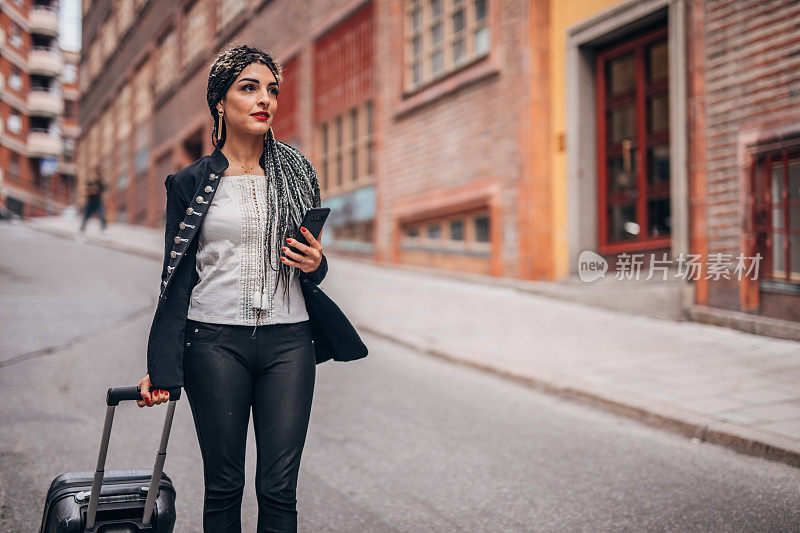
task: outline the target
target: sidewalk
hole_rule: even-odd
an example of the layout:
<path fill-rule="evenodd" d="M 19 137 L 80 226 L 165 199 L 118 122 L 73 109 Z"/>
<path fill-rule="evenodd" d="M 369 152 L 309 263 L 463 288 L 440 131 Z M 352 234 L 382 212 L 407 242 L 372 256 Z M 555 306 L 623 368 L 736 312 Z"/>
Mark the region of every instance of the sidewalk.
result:
<path fill-rule="evenodd" d="M 585 402 L 704 441 L 722 444 L 746 452 L 800 465 L 800 343 L 750 334 L 735 330 L 691 322 L 677 322 L 607 310 L 538 295 L 501 284 L 468 282 L 411 270 L 386 268 L 329 254 L 329 271 L 321 286 L 337 302 L 360 331 L 375 334 L 436 356 L 495 373 L 552 393 Z M 163 231 L 111 223 L 105 242 L 97 236 L 98 230 L 90 224 L 86 241 L 163 259 Z M 74 238 L 78 222 L 53 217 L 26 222 L 32 228 Z"/>

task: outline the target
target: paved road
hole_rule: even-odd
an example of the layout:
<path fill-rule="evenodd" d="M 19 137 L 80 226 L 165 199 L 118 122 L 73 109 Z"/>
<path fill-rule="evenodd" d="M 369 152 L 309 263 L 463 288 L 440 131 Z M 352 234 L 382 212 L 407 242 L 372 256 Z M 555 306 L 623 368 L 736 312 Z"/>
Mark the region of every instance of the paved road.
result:
<path fill-rule="evenodd" d="M 371 351 L 369 358 L 355 363 L 327 363 L 319 366 L 310 429 L 302 466 L 298 494 L 301 531 L 526 531 L 601 530 L 800 531 L 800 469 L 736 453 L 714 445 L 700 444 L 595 409 L 553 398 L 492 375 L 421 355 L 378 338 L 363 336 Z M 104 390 L 111 385 L 135 384 L 143 373 L 146 339 L 155 303 L 160 265 L 156 262 L 98 247 L 78 244 L 18 226 L 0 225 L 0 310 L 2 322 L 0 354 L 0 531 L 34 531 L 40 520 L 46 489 L 53 477 L 64 471 L 92 469 L 95 463 L 104 410 Z M 188 403 L 178 404 L 166 466 L 179 491 L 177 532 L 201 532 L 202 486 L 201 460 Z M 163 409 L 124 404 L 118 408 L 107 468 L 152 466 Z M 245 531 L 255 531 L 254 438 L 250 430 L 243 525 Z"/>

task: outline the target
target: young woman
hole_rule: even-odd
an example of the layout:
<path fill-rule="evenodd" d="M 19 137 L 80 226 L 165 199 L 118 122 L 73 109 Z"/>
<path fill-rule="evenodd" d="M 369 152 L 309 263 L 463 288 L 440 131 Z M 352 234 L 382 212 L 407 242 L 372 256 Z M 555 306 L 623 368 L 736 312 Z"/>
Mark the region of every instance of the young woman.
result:
<path fill-rule="evenodd" d="M 215 121 L 212 132 L 214 152 L 167 177 L 166 243 L 160 295 L 148 343 L 147 374 L 141 381 L 141 407 L 168 402 L 170 389 L 184 388 L 190 404 L 203 459 L 205 489 L 203 521 L 205 532 L 241 532 L 241 506 L 244 483 L 245 446 L 251 407 L 257 446 L 256 492 L 258 501 L 258 531 L 297 531 L 296 490 L 300 461 L 309 422 L 315 378 L 315 364 L 330 359 L 344 361 L 365 357 L 368 351 L 343 313 L 318 287 L 328 269 L 321 242 L 302 227 L 308 246 L 293 239 L 307 209 L 320 206 L 320 191 L 313 165 L 297 150 L 273 138 L 271 124 L 277 113 L 281 68 L 269 54 L 249 46 L 239 46 L 220 53 L 210 69 L 206 100 Z"/>

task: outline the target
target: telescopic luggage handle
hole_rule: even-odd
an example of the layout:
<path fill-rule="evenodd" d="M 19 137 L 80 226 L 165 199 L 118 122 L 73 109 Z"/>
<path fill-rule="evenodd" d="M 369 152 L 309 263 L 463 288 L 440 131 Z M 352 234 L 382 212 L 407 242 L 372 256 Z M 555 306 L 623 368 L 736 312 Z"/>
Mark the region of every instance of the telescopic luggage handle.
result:
<path fill-rule="evenodd" d="M 108 389 L 106 401 L 108 406 L 116 406 L 120 401 L 141 400 L 141 386 L 132 386 L 130 387 L 113 387 Z M 168 389 L 170 400 L 180 400 L 181 388 L 175 389 Z M 150 392 L 152 392 L 153 388 L 152 387 Z"/>
<path fill-rule="evenodd" d="M 107 409 L 96 470 L 93 479 L 88 509 L 87 511 L 86 532 L 94 531 L 95 522 L 100 493 L 103 481 L 105 463 L 115 410 L 120 401 L 141 400 L 141 386 L 133 386 L 131 387 L 113 387 L 108 389 L 106 399 Z M 148 492 L 142 520 L 143 525 L 149 525 L 152 518 L 156 498 L 166 456 L 166 450 L 174 414 L 175 402 L 180 399 L 181 388 L 169 390 L 169 400 L 161 437 Z"/>

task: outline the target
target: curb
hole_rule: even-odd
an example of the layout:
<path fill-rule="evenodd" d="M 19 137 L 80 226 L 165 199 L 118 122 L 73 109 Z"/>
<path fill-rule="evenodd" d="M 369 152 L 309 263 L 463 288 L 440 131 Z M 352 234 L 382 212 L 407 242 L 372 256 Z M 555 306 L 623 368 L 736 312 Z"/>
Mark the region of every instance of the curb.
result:
<path fill-rule="evenodd" d="M 587 382 L 580 388 L 562 378 L 520 374 L 485 362 L 468 359 L 440 347 L 415 342 L 372 326 L 359 322 L 357 328 L 389 341 L 443 360 L 490 373 L 535 389 L 541 392 L 577 402 L 613 413 L 658 429 L 662 429 L 688 437 L 694 442 L 706 442 L 724 446 L 737 452 L 785 463 L 791 466 L 800 467 L 800 443 L 780 435 L 711 417 L 647 398 L 640 398 L 639 405 L 631 402 L 630 398 L 634 393 L 616 393 L 607 389 L 600 391 Z"/>
<path fill-rule="evenodd" d="M 389 341 L 443 360 L 479 370 L 516 382 L 544 393 L 556 396 L 613 413 L 655 428 L 666 430 L 690 438 L 694 442 L 706 442 L 723 446 L 741 453 L 781 462 L 800 468 L 800 442 L 780 435 L 747 426 L 710 417 L 704 414 L 677 407 L 632 393 L 612 390 L 607 387 L 600 389 L 591 383 L 582 383 L 578 386 L 559 376 L 524 375 L 484 362 L 466 358 L 439 346 L 415 342 L 413 336 L 406 338 L 362 322 L 354 321 L 354 327 Z M 87 236 L 85 242 L 147 257 L 159 261 L 163 259 L 162 252 L 134 246 L 125 245 L 93 236 Z M 30 228 L 71 240 L 75 239 L 75 232 L 34 224 L 26 224 Z"/>
<path fill-rule="evenodd" d="M 784 320 L 717 308 L 698 304 L 690 306 L 689 312 L 690 318 L 696 322 L 734 329 L 753 334 L 767 336 L 787 340 L 800 341 L 800 324 Z"/>

